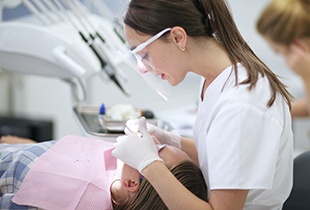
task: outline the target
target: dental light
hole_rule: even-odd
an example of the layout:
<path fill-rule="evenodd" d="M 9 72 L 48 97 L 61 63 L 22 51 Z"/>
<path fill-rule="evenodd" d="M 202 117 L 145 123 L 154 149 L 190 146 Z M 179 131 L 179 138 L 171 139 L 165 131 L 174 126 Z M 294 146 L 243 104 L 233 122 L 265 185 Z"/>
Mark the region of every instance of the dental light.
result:
<path fill-rule="evenodd" d="M 17 21 L 4 22 L 0 22 L 0 68 L 6 71 L 59 78 L 69 83 L 75 92 L 78 85 L 83 91 L 83 96 L 76 99 L 79 102 L 84 101 L 86 97 L 86 84 L 87 79 L 95 74 L 105 74 L 126 94 L 119 80 L 119 77 L 124 78 L 124 74 L 117 68 L 118 64 L 122 62 L 115 54 L 117 48 L 123 44 L 116 31 L 112 21 L 91 13 L 77 0 L 31 0 L 22 0 L 21 2 L 33 13 L 36 19 L 26 17 Z"/>

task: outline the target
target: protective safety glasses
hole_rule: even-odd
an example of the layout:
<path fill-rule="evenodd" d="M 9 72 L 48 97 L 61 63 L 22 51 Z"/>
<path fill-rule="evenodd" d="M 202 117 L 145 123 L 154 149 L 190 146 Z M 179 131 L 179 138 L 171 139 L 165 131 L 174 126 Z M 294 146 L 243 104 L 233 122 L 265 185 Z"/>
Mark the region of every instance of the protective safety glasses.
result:
<path fill-rule="evenodd" d="M 156 34 L 152 37 L 146 41 L 140 44 L 135 48 L 132 50 L 130 51 L 134 54 L 135 54 L 145 48 L 145 47 L 153 42 L 159 38 L 167 32 L 171 30 L 171 28 L 167 28 L 163 30 Z"/>
<path fill-rule="evenodd" d="M 138 45 L 132 50 L 131 51 L 127 43 L 120 49 L 117 52 L 124 61 L 137 73 L 141 76 L 148 85 L 152 88 L 166 101 L 168 101 L 169 93 L 170 95 L 171 86 L 161 79 L 160 75 L 155 75 L 150 72 L 155 69 L 150 62 L 145 62 L 142 61 L 142 57 L 137 53 L 142 50 L 147 46 L 162 36 L 167 32 L 171 30 L 171 28 L 166 28 L 155 35 L 146 41 Z"/>

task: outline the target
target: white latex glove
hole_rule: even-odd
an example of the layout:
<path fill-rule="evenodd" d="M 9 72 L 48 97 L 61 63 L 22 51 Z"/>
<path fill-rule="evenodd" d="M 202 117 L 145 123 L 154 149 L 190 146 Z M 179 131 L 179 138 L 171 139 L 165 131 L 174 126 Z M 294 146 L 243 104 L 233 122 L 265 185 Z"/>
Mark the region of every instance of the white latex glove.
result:
<path fill-rule="evenodd" d="M 161 144 L 167 144 L 175 147 L 180 149 L 181 147 L 181 142 L 180 144 L 181 139 L 180 135 L 177 134 L 172 132 L 166 131 L 150 123 L 147 123 L 147 129 L 150 135 L 155 136 Z M 138 134 L 137 127 L 138 129 L 139 119 L 131 119 L 133 120 L 128 120 L 126 123 L 126 127 L 124 131 L 127 135 L 134 134 Z"/>
<path fill-rule="evenodd" d="M 117 138 L 117 142 L 114 144 L 115 148 L 112 152 L 113 156 L 119 159 L 131 167 L 137 169 L 142 175 L 142 170 L 150 164 L 155 161 L 163 161 L 158 155 L 158 150 L 152 138 L 148 132 L 146 126 L 146 120 L 143 116 L 139 121 L 139 125 L 138 130 L 141 135 L 131 134 L 127 136 L 121 136 Z"/>

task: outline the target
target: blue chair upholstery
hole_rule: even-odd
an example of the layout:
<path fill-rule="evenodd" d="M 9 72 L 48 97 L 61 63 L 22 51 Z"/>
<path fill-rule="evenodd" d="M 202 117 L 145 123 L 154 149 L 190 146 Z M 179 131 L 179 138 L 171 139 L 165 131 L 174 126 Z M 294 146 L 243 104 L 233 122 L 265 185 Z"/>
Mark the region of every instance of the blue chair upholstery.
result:
<path fill-rule="evenodd" d="M 290 195 L 286 202 L 284 203 L 283 210 L 310 210 L 310 151 L 308 151 L 301 154 L 294 159 L 294 170 L 293 175 L 294 173 L 293 182 L 293 187 Z"/>

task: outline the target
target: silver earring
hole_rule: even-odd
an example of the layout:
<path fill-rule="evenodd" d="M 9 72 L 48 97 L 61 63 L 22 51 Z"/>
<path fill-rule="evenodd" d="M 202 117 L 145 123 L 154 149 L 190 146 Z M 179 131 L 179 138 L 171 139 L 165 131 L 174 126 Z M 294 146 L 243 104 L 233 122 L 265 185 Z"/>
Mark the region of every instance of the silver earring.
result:
<path fill-rule="evenodd" d="M 183 51 L 183 53 L 186 49 L 182 47 L 180 47 L 181 51 Z"/>

